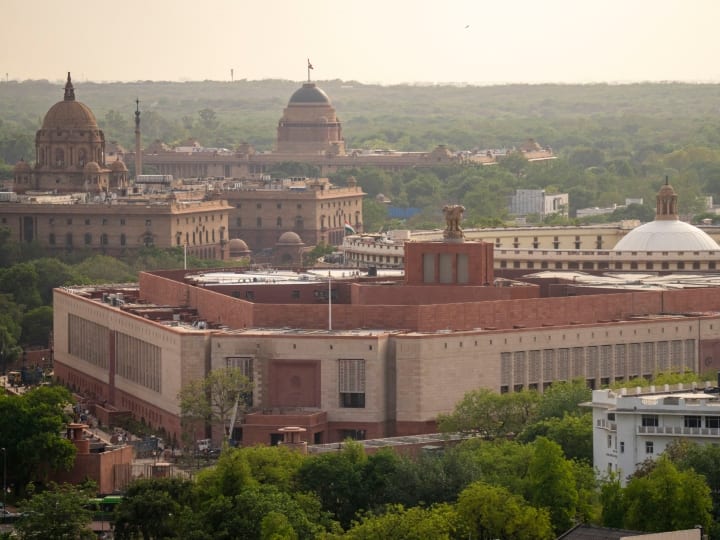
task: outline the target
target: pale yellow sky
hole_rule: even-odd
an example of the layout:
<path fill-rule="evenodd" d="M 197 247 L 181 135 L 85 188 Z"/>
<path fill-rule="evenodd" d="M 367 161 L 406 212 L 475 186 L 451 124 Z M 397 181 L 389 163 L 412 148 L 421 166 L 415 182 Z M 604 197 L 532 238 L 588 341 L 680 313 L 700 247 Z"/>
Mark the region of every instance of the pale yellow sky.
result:
<path fill-rule="evenodd" d="M 413 82 L 493 84 L 510 82 L 527 83 L 547 82 L 720 81 L 719 0 L 445 0 L 123 0 L 116 2 L 89 0 L 0 0 L 0 77 L 13 80 L 36 79 L 62 80 L 69 70 L 78 81 L 193 80 L 229 80 L 233 68 L 235 80 L 277 78 L 299 81 L 306 77 L 306 57 L 312 59 L 314 80 L 338 79 L 387 84 Z"/>

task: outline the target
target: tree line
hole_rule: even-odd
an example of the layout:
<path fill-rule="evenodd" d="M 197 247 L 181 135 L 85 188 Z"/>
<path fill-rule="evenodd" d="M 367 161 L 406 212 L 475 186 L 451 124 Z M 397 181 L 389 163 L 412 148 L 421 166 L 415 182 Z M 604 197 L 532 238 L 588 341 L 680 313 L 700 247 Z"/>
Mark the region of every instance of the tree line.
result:
<path fill-rule="evenodd" d="M 622 487 L 618 477 L 611 474 L 598 477 L 592 467 L 592 436 L 591 413 L 579 404 L 590 399 L 590 391 L 580 380 L 555 384 L 542 394 L 532 391 L 498 395 L 481 389 L 467 394 L 452 412 L 439 418 L 441 429 L 465 432 L 468 436 L 458 443 L 408 456 L 387 448 L 368 455 L 360 443 L 347 440 L 339 451 L 306 455 L 281 447 L 225 448 L 216 464 L 199 472 L 193 479 L 167 478 L 138 479 L 130 485 L 113 518 L 115 538 L 252 539 L 418 539 L 511 538 L 537 540 L 554 538 L 579 522 L 649 532 L 691 528 L 701 524 L 713 537 L 720 532 L 720 450 L 715 446 L 678 442 L 656 461 L 646 461 Z M 21 508 L 25 516 L 16 524 L 20 538 L 31 538 L 38 529 L 80 539 L 91 518 L 86 502 L 94 493 L 86 486 L 55 486 L 44 482 L 37 451 L 26 456 L 19 452 L 10 458 L 28 463 L 13 469 L 14 481 L 31 481 Z M 0 397 L 0 408 L 16 407 L 20 410 L 34 406 L 55 417 L 68 396 L 63 389 L 41 388 L 22 396 Z M 67 467 L 74 449 L 49 446 L 51 468 Z M 57 428 L 43 427 L 41 418 L 32 435 L 39 441 L 58 436 Z M 658 376 L 653 383 L 693 379 L 692 374 Z M 0 436 L 5 440 L 12 428 L 0 422 Z M 75 516 L 72 521 L 59 519 L 61 513 Z"/>

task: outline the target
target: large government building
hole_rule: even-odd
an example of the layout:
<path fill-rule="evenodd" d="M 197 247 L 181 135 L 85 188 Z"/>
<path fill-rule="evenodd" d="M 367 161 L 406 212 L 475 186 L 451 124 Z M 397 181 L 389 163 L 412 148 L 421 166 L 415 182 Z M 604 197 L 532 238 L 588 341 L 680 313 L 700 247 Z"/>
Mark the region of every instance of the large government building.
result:
<path fill-rule="evenodd" d="M 143 153 L 143 163 L 161 174 L 168 174 L 182 178 L 208 177 L 245 178 L 265 174 L 279 164 L 290 161 L 305 163 L 317 167 L 320 176 L 326 176 L 341 169 L 360 167 L 375 167 L 393 171 L 409 168 L 433 167 L 438 165 L 472 163 L 487 165 L 494 165 L 508 153 L 508 149 L 453 152 L 443 144 L 428 152 L 398 152 L 385 149 L 368 151 L 346 149 L 341 122 L 328 95 L 312 81 L 308 80 L 291 96 L 278 124 L 275 148 L 273 152 L 256 152 L 253 147 L 245 143 L 233 151 L 181 147 L 172 149 L 158 142 L 150 145 Z M 555 159 L 552 150 L 530 139 L 516 148 L 530 161 L 545 161 Z"/>
<path fill-rule="evenodd" d="M 466 392 L 483 387 L 502 393 L 544 388 L 556 381 L 583 378 L 591 388 L 665 371 L 714 370 L 720 368 L 720 289 L 717 275 L 599 276 L 577 273 L 540 273 L 515 281 L 494 276 L 494 244 L 464 239 L 457 227 L 436 241 L 405 243 L 405 273 L 378 270 L 377 277 L 347 268 L 306 273 L 211 271 L 204 272 L 164 271 L 142 273 L 138 286 L 57 288 L 54 299 L 55 377 L 105 407 L 125 411 L 180 440 L 178 392 L 186 384 L 220 367 L 240 367 L 254 383 L 252 405 L 232 436 L 246 444 L 271 444 L 281 440 L 284 426 L 302 427 L 306 442 L 318 443 L 434 432 L 438 413 L 449 413 Z"/>

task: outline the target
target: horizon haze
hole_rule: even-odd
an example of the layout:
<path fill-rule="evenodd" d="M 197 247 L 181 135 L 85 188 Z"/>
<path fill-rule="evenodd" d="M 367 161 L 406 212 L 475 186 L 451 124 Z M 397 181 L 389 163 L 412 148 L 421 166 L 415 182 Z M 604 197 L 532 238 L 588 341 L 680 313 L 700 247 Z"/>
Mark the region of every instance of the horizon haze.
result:
<path fill-rule="evenodd" d="M 479 85 L 529 83 L 717 82 L 720 78 L 715 56 L 718 51 L 714 28 L 720 15 L 720 3 L 713 0 L 682 2 L 678 0 L 611 0 L 601 3 L 553 0 L 541 3 L 519 0 L 510 4 L 473 0 L 453 0 L 442 6 L 428 0 L 384 2 L 369 0 L 361 5 L 323 1 L 268 0 L 262 3 L 210 0 L 200 3 L 187 0 L 126 1 L 111 13 L 88 0 L 77 0 L 71 4 L 46 0 L 4 0 L 2 10 L 5 27 L 0 35 L 0 79 L 18 81 L 32 79 L 63 80 L 69 70 L 76 81 L 218 81 L 280 79 L 296 81 L 306 80 L 308 58 L 314 68 L 310 73 L 312 80 L 342 80 L 373 84 L 464 84 Z"/>

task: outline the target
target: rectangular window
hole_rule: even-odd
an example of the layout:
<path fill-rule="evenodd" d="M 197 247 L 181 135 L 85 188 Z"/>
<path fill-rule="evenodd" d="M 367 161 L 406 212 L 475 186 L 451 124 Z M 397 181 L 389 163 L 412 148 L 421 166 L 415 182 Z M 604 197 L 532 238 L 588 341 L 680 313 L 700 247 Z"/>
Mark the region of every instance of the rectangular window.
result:
<path fill-rule="evenodd" d="M 146 219 L 145 221 L 145 225 L 146 227 L 150 227 L 151 225 L 151 219 Z"/>
<path fill-rule="evenodd" d="M 690 416 L 685 416 L 684 419 L 684 427 L 689 428 L 700 428 L 701 426 L 701 417 L 699 416 L 692 415 Z"/>
<path fill-rule="evenodd" d="M 610 448 L 612 447 L 612 435 L 607 435 L 607 447 Z"/>
<path fill-rule="evenodd" d="M 338 364 L 338 383 L 340 407 L 347 408 L 365 408 L 365 389 L 366 385 L 365 372 L 365 359 L 339 359 Z"/>
<path fill-rule="evenodd" d="M 659 425 L 658 415 L 642 415 L 641 425 L 644 427 L 658 427 Z"/>
<path fill-rule="evenodd" d="M 705 419 L 705 424 L 707 428 L 720 428 L 720 416 L 706 416 Z"/>
<path fill-rule="evenodd" d="M 646 441 L 645 446 L 646 450 L 646 454 L 653 454 L 654 452 L 654 442 L 652 441 Z"/>
<path fill-rule="evenodd" d="M 624 453 L 625 446 L 623 441 L 621 441 L 620 444 L 620 453 Z"/>

